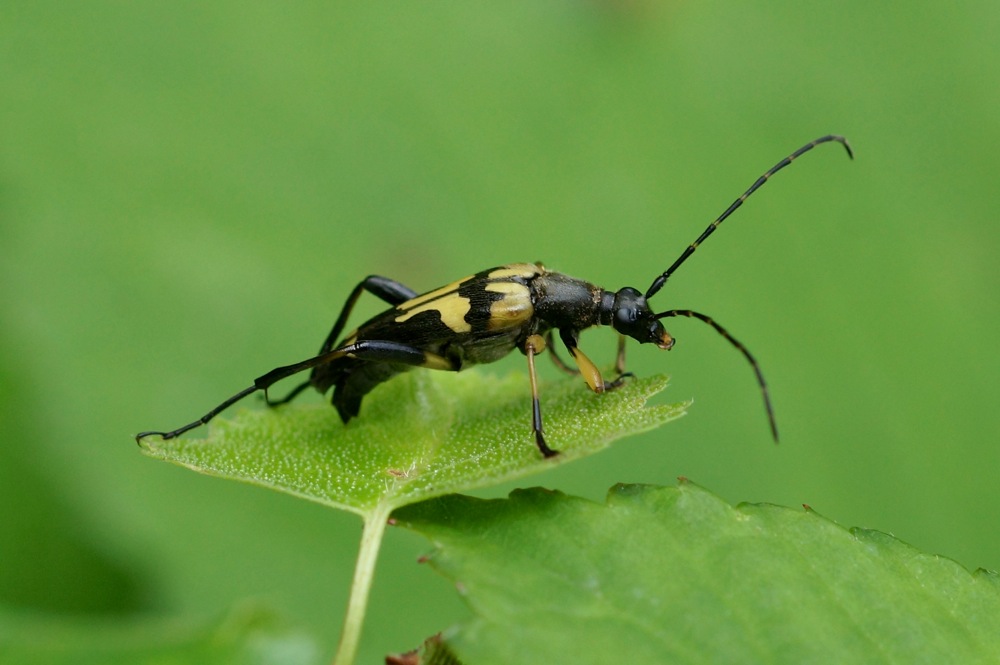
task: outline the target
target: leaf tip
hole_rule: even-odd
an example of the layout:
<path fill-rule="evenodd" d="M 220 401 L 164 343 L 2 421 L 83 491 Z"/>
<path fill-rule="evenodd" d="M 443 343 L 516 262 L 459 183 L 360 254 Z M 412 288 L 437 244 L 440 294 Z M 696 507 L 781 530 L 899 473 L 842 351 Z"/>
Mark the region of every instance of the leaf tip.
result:
<path fill-rule="evenodd" d="M 163 437 L 158 434 L 144 434 L 139 434 L 134 437 L 135 442 L 139 449 L 144 454 L 156 456 L 159 452 L 158 444 L 164 441 Z"/>

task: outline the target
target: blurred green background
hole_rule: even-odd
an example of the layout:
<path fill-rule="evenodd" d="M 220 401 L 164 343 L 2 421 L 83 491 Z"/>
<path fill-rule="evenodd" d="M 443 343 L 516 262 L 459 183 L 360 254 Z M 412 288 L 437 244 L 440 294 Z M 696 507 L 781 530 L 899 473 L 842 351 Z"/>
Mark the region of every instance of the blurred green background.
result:
<path fill-rule="evenodd" d="M 783 442 L 773 446 L 751 372 L 733 349 L 697 321 L 673 320 L 674 351 L 631 346 L 630 369 L 673 376 L 666 400 L 695 399 L 688 418 L 535 481 L 598 500 L 615 481 L 668 484 L 683 474 L 729 500 L 809 505 L 839 523 L 877 528 L 972 567 L 1000 568 L 998 286 L 1000 127 L 1000 6 L 993 2 L 659 3 L 635 2 L 514 2 L 494 6 L 442 4 L 7 2 L 0 6 L 0 483 L 0 605 L 22 612 L 116 621 L 131 616 L 214 617 L 247 598 L 273 606 L 317 635 L 331 654 L 338 634 L 360 528 L 358 519 L 274 493 L 204 477 L 140 456 L 133 433 L 185 424 L 271 367 L 305 358 L 318 348 L 350 289 L 367 273 L 387 274 L 421 291 L 498 263 L 534 261 L 610 288 L 645 287 L 765 168 L 811 138 L 833 132 L 848 135 L 858 155 L 851 163 L 837 146 L 820 147 L 764 188 L 691 259 L 654 301 L 658 309 L 690 307 L 715 316 L 757 354 L 771 386 Z M 449 586 L 415 561 L 429 546 L 410 534 L 391 531 L 382 554 L 360 663 L 409 647 L 467 614 Z M 605 329 L 584 334 L 582 347 L 603 365 L 613 359 L 614 335 Z M 526 371 L 517 353 L 486 372 Z M 358 316 L 380 309 L 367 301 Z"/>

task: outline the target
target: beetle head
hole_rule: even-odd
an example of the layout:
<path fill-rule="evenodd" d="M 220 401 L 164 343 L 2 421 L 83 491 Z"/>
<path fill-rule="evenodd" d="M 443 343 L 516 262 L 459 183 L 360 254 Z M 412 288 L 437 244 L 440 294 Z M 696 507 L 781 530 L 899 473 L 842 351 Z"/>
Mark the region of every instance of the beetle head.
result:
<path fill-rule="evenodd" d="M 667 332 L 661 322 L 649 307 L 646 298 L 636 289 L 629 287 L 625 287 L 615 293 L 614 297 L 612 325 L 616 331 L 633 338 L 642 343 L 652 343 L 665 350 L 671 349 L 675 342 L 674 338 Z"/>

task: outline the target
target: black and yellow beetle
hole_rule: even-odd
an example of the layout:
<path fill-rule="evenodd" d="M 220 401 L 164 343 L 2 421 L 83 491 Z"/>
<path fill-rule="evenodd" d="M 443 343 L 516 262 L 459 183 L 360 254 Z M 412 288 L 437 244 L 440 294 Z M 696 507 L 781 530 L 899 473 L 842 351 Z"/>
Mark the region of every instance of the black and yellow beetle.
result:
<path fill-rule="evenodd" d="M 555 363 L 566 372 L 581 374 L 590 389 L 598 393 L 618 387 L 627 375 L 624 366 L 624 336 L 668 350 L 676 343 L 660 320 L 678 316 L 698 319 L 713 327 L 745 356 L 754 370 L 764 401 L 773 436 L 777 439 L 777 429 L 764 378 L 751 352 L 710 317 L 691 310 L 675 309 L 654 313 L 648 303 L 678 268 L 715 229 L 775 173 L 818 144 L 837 141 L 853 156 L 846 138 L 829 134 L 806 144 L 768 170 L 721 214 L 643 293 L 629 286 L 612 293 L 585 281 L 547 270 L 541 264 L 517 263 L 482 271 L 422 295 L 386 277 L 369 276 L 355 287 L 316 357 L 275 369 L 256 379 L 252 385 L 226 400 L 198 420 L 170 432 L 141 432 L 136 439 L 158 434 L 167 440 L 206 423 L 232 404 L 257 391 L 267 391 L 275 382 L 309 369 L 311 378 L 271 405 L 286 403 L 310 385 L 323 394 L 333 386 L 332 402 L 344 423 L 358 415 L 363 398 L 377 385 L 415 367 L 457 372 L 473 365 L 494 362 L 517 348 L 527 357 L 532 396 L 533 430 L 538 448 L 546 458 L 557 454 L 544 440 L 534 358 L 549 345 Z M 598 325 L 613 327 L 619 334 L 615 380 L 608 382 L 577 345 L 581 330 Z M 393 306 L 339 339 L 354 305 L 364 290 Z M 555 353 L 551 337 L 555 330 L 576 364 L 576 370 L 563 363 Z"/>

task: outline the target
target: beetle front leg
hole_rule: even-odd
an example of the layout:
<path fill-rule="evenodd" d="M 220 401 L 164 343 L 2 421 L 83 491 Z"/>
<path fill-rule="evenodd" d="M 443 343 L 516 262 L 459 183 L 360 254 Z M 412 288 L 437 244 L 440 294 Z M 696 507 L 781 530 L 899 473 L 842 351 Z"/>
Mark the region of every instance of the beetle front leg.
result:
<path fill-rule="evenodd" d="M 539 335 L 535 334 L 529 336 L 525 342 L 524 352 L 527 357 L 532 398 L 533 429 L 537 446 L 544 457 L 549 458 L 555 456 L 558 452 L 548 447 L 544 439 L 542 420 L 537 379 L 534 360 L 535 355 L 545 350 L 545 340 Z"/>
<path fill-rule="evenodd" d="M 626 378 L 634 377 L 634 373 L 625 371 L 626 336 L 619 333 L 615 369 L 618 375 L 615 380 L 606 385 L 606 389 L 612 389 L 617 388 L 624 384 Z"/>
<path fill-rule="evenodd" d="M 578 347 L 578 332 L 571 329 L 560 329 L 560 336 L 564 344 L 576 363 L 582 376 L 590 389 L 596 393 L 602 393 L 617 386 L 605 381 L 597 367 Z"/>
<path fill-rule="evenodd" d="M 551 329 L 544 334 L 544 340 L 548 349 L 553 362 L 561 371 L 574 376 L 580 373 L 579 369 L 569 366 L 559 355 L 556 351 L 556 347 L 553 343 Z"/>
<path fill-rule="evenodd" d="M 560 329 L 560 336 L 564 344 L 577 364 L 579 371 L 590 389 L 596 393 L 600 393 L 620 387 L 625 379 L 633 375 L 628 372 L 624 372 L 624 351 L 625 337 L 619 334 L 618 353 L 616 363 L 616 369 L 619 374 L 614 381 L 605 381 L 600 371 L 596 366 L 578 347 L 578 331 L 570 329 Z"/>

